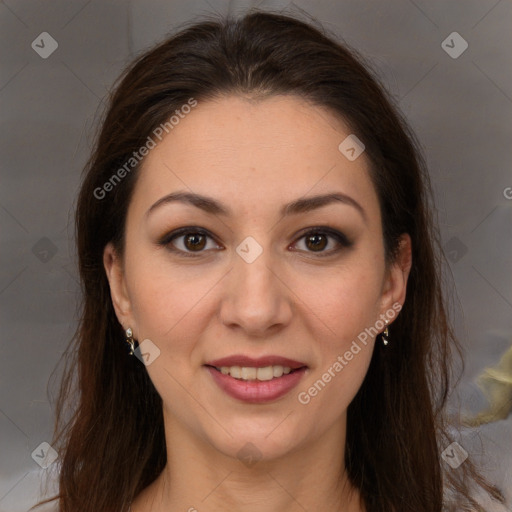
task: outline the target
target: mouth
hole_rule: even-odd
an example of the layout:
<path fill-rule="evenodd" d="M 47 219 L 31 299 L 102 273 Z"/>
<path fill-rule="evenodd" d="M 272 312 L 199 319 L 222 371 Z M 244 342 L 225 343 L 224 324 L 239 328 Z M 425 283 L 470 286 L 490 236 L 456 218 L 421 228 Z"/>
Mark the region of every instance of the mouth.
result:
<path fill-rule="evenodd" d="M 257 381 L 261 382 L 270 381 L 274 379 L 280 378 L 284 375 L 288 375 L 306 368 L 306 366 L 293 369 L 287 366 L 277 365 L 273 365 L 262 367 L 234 366 L 222 366 L 220 367 L 205 365 L 206 366 L 214 369 L 224 375 L 228 375 L 233 378 L 238 380 L 250 382 L 251 381 Z"/>
<path fill-rule="evenodd" d="M 243 356 L 233 356 L 231 357 L 212 361 L 204 365 L 219 388 L 232 398 L 249 403 L 264 403 L 276 400 L 290 392 L 299 382 L 309 367 L 303 363 L 286 358 L 276 356 L 254 359 Z"/>

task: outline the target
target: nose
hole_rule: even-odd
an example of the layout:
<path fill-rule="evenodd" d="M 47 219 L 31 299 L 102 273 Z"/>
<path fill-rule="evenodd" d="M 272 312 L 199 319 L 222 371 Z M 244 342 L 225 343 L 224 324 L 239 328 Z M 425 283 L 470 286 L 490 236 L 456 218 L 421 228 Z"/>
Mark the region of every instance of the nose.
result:
<path fill-rule="evenodd" d="M 258 338 L 267 337 L 289 324 L 292 317 L 293 308 L 293 293 L 287 285 L 285 276 L 269 250 L 264 250 L 254 261 L 249 262 L 235 253 L 233 267 L 226 277 L 219 315 L 222 323 L 232 329 L 238 329 L 244 332 L 245 336 Z"/>

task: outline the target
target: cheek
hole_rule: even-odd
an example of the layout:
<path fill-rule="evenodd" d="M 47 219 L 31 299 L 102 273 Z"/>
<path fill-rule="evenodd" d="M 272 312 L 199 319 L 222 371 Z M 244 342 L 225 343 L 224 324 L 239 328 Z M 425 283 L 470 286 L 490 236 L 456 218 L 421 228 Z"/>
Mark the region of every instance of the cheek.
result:
<path fill-rule="evenodd" d="M 213 286 L 214 281 L 211 277 L 195 278 L 186 272 L 180 272 L 169 265 L 163 265 L 154 259 L 135 257 L 127 264 L 128 286 L 133 315 L 140 335 L 151 339 L 158 343 L 168 344 L 171 339 L 173 343 L 186 343 L 187 334 L 191 317 L 196 321 L 201 318 L 200 312 L 204 307 L 206 291 Z M 141 260 L 147 263 L 141 264 Z"/>
<path fill-rule="evenodd" d="M 358 352 L 354 353 L 349 349 L 333 358 L 326 366 L 318 371 L 299 391 L 297 395 L 297 400 L 303 413 L 310 417 L 316 418 L 311 435 L 315 437 L 321 434 L 329 425 L 333 425 L 344 414 L 360 388 L 365 377 L 370 363 L 374 343 L 369 342 L 367 345 L 359 344 Z M 352 354 L 350 361 L 346 356 L 347 352 Z"/>
<path fill-rule="evenodd" d="M 380 293 L 382 282 L 381 270 L 376 265 L 359 263 L 355 265 L 346 265 L 337 272 L 315 277 L 313 286 L 304 287 L 305 292 L 301 293 L 301 298 L 314 314 L 320 319 L 324 325 L 327 337 L 338 341 L 338 348 L 342 349 L 341 343 L 357 336 L 362 330 L 374 324 L 378 317 Z"/>
<path fill-rule="evenodd" d="M 375 282 L 357 274 L 353 274 L 342 282 L 330 284 L 325 293 L 309 297 L 310 305 L 314 304 L 317 316 L 315 332 L 318 360 L 298 392 L 297 401 L 314 417 L 321 416 L 323 421 L 316 424 L 318 429 L 336 420 L 347 408 L 357 393 L 366 375 L 371 359 L 375 342 L 376 331 L 372 330 L 378 318 L 377 299 Z"/>
<path fill-rule="evenodd" d="M 299 403 L 313 414 L 319 413 L 327 423 L 334 420 L 347 408 L 359 389 L 367 372 L 372 356 L 376 333 L 375 324 L 379 317 L 379 304 L 381 280 L 380 269 L 368 261 L 365 265 L 361 262 L 357 265 L 346 267 L 327 279 L 317 282 L 317 286 L 304 297 L 304 304 L 314 312 L 316 337 L 318 345 L 319 361 L 301 387 L 297 396 Z"/>

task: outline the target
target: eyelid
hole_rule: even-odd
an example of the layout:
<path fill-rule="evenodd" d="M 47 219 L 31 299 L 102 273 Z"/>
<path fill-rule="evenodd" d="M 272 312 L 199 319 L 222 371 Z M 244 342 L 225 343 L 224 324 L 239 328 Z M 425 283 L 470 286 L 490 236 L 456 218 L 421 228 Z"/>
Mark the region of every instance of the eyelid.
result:
<path fill-rule="evenodd" d="M 301 238 L 311 233 L 316 233 L 325 234 L 331 236 L 335 238 L 339 238 L 348 245 L 352 245 L 352 242 L 347 235 L 338 229 L 327 225 L 316 225 L 305 228 L 297 233 L 295 236 Z"/>
<path fill-rule="evenodd" d="M 296 236 L 295 241 L 290 245 L 292 246 L 309 235 L 318 234 L 330 237 L 335 239 L 338 245 L 336 248 L 325 251 L 305 251 L 301 250 L 298 252 L 315 255 L 318 257 L 328 257 L 339 253 L 343 249 L 348 249 L 354 245 L 354 242 L 350 239 L 342 232 L 335 228 L 324 225 L 319 225 L 317 226 L 312 226 L 300 231 Z"/>
<path fill-rule="evenodd" d="M 344 248 L 349 248 L 353 246 L 353 242 L 342 232 L 329 226 L 323 226 L 311 226 L 300 231 L 294 237 L 294 242 L 288 246 L 289 248 L 310 234 L 319 234 L 334 238 L 340 247 L 326 251 L 306 251 L 300 250 L 297 252 L 303 252 L 315 255 L 319 257 L 324 257 L 336 254 Z M 193 226 L 186 226 L 167 233 L 158 240 L 157 244 L 166 247 L 172 252 L 187 257 L 196 257 L 200 256 L 204 253 L 208 253 L 211 249 L 198 251 L 184 251 L 172 246 L 172 241 L 188 234 L 198 234 L 211 239 L 218 245 L 220 245 L 216 238 L 211 232 L 204 228 Z M 224 251 L 224 248 L 219 249 Z"/>
<path fill-rule="evenodd" d="M 188 234 L 198 234 L 211 239 L 218 245 L 219 244 L 215 237 L 210 232 L 204 228 L 193 226 L 186 226 L 167 233 L 158 240 L 157 244 L 165 247 L 170 251 L 186 257 L 195 257 L 207 252 L 206 250 L 194 252 L 195 251 L 184 251 L 172 246 L 173 241 Z"/>

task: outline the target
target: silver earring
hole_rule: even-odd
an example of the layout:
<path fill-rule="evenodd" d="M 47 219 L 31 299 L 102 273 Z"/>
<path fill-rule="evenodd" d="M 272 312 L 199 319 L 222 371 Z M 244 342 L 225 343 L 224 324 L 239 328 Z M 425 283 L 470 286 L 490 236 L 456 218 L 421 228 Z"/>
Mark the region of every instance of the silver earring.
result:
<path fill-rule="evenodd" d="M 381 333 L 382 341 L 384 346 L 387 346 L 389 342 L 389 337 L 388 322 L 389 321 L 385 320 L 386 326 L 385 330 Z"/>
<path fill-rule="evenodd" d="M 129 354 L 132 355 L 134 355 L 135 345 L 133 338 L 133 333 L 131 327 L 127 328 L 125 332 L 126 336 L 126 342 L 131 346 Z"/>

